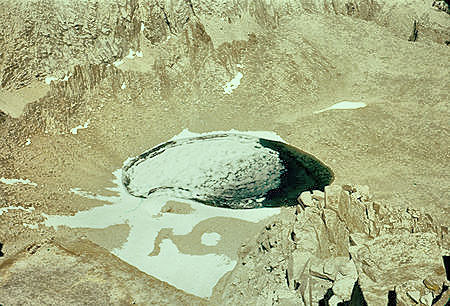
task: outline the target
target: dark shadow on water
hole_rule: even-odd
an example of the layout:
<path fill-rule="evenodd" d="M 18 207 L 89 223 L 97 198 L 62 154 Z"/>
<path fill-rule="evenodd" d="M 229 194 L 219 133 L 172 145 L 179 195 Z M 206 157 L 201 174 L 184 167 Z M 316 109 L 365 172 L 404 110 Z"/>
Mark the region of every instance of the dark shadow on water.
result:
<path fill-rule="evenodd" d="M 391 306 L 396 306 L 397 304 L 397 295 L 395 291 L 393 290 L 392 290 L 388 292 L 388 304 L 386 305 Z"/>
<path fill-rule="evenodd" d="M 450 280 L 450 256 L 443 256 L 443 260 L 446 273 L 446 277 L 449 282 Z"/>
<path fill-rule="evenodd" d="M 334 179 L 334 175 L 330 168 L 317 159 L 312 155 L 290 145 L 272 140 L 260 139 L 259 142 L 265 147 L 277 151 L 286 171 L 281 174 L 281 185 L 276 189 L 271 190 L 265 195 L 266 199 L 262 204 L 266 207 L 274 207 L 278 206 L 282 203 L 287 206 L 297 205 L 297 197 L 301 192 L 311 190 L 319 190 L 324 191 L 324 187 L 330 184 Z"/>

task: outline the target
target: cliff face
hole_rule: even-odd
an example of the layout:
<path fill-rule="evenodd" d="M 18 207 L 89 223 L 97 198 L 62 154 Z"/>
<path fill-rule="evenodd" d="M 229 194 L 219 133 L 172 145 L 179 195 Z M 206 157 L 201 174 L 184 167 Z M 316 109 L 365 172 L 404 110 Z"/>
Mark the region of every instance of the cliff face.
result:
<path fill-rule="evenodd" d="M 448 255 L 450 251 L 448 228 L 434 221 L 425 211 L 392 209 L 373 201 L 367 186 L 333 185 L 325 187 L 325 193 L 319 191 L 305 192 L 299 197 L 299 207 L 286 210 L 264 228 L 256 240 L 241 248 L 239 260 L 235 269 L 216 286 L 212 302 L 220 304 L 235 305 L 242 304 L 241 298 L 246 297 L 246 303 L 255 304 L 270 302 L 274 305 L 316 305 L 322 300 L 334 305 L 339 302 L 361 299 L 361 294 L 368 305 L 388 304 L 388 292 L 393 291 L 394 299 L 400 305 L 409 305 L 420 302 L 427 305 L 433 300 L 440 303 L 446 303 L 448 296 L 447 290 L 449 283 L 446 277 L 442 255 Z M 333 295 L 328 294 L 331 288 Z"/>

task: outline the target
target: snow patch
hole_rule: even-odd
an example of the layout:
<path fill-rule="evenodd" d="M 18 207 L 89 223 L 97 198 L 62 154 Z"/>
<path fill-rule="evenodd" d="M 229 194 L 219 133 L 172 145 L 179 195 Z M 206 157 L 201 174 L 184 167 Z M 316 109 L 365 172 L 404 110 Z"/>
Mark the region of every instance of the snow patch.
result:
<path fill-rule="evenodd" d="M 64 81 L 68 81 L 68 79 L 73 75 L 71 74 L 67 74 L 69 75 L 65 75 L 65 77 L 61 80 Z"/>
<path fill-rule="evenodd" d="M 163 206 L 169 201 L 175 201 L 180 200 L 163 193 L 156 194 L 148 198 L 139 198 L 130 195 L 122 183 L 122 168 L 113 172 L 115 187 L 106 189 L 116 192 L 119 196 L 105 196 L 95 195 L 72 187 L 71 192 L 85 197 L 110 202 L 106 205 L 79 212 L 73 216 L 62 216 L 41 214 L 45 217 L 44 225 L 55 227 L 63 225 L 73 228 L 104 228 L 117 224 L 128 224 L 130 228 L 129 236 L 123 245 L 111 251 L 115 255 L 144 272 L 190 293 L 202 297 L 207 297 L 211 296 L 213 288 L 221 277 L 236 266 L 236 262 L 227 256 L 210 253 L 205 255 L 191 255 L 181 253 L 173 242 L 169 239 L 165 239 L 161 242 L 159 255 L 147 256 L 153 251 L 156 237 L 162 229 L 171 228 L 174 235 L 185 235 L 191 232 L 196 225 L 205 220 L 216 217 L 228 217 L 256 223 L 267 218 L 280 213 L 280 208 L 265 208 L 236 210 L 210 206 L 187 200 L 181 201 L 190 204 L 193 210 L 188 214 L 167 214 L 161 213 Z M 254 135 L 285 142 L 279 136 L 272 132 L 241 132 L 232 130 L 227 133 Z M 198 242 L 198 247 L 216 242 L 220 239 L 217 233 L 211 233 L 201 238 L 203 242 Z M 177 139 L 201 135 L 219 134 L 224 132 L 213 132 L 200 134 L 191 132 L 186 129 L 171 139 Z M 128 163 L 133 158 L 128 158 L 124 165 Z"/>
<path fill-rule="evenodd" d="M 45 83 L 48 85 L 50 85 L 52 81 L 54 81 L 58 80 L 58 78 L 50 76 L 51 77 L 46 77 L 45 79 Z"/>
<path fill-rule="evenodd" d="M 31 212 L 35 210 L 34 208 L 35 207 L 25 208 L 21 206 L 16 207 L 14 206 L 10 206 L 8 207 L 0 208 L 0 215 L 1 215 L 9 210 L 22 210 L 27 212 Z"/>
<path fill-rule="evenodd" d="M 129 52 L 127 56 L 125 57 L 128 59 L 134 59 L 136 57 L 143 57 L 143 52 L 141 51 L 135 51 L 131 49 L 129 49 Z"/>
<path fill-rule="evenodd" d="M 21 183 L 19 184 L 25 184 L 35 186 L 37 186 L 37 184 L 32 182 L 28 179 L 9 179 L 2 177 L 1 179 L 0 177 L 0 182 L 10 185 L 15 184 Z"/>
<path fill-rule="evenodd" d="M 262 203 L 265 199 L 265 197 L 261 197 L 263 198 L 259 198 L 255 200 L 257 203 Z"/>
<path fill-rule="evenodd" d="M 129 52 L 127 56 L 125 57 L 129 59 L 134 59 L 135 55 L 135 52 L 131 49 L 129 49 Z"/>
<path fill-rule="evenodd" d="M 123 82 L 121 86 L 122 91 L 123 90 L 127 88 L 125 87 L 127 87 L 125 82 Z"/>
<path fill-rule="evenodd" d="M 85 125 L 78 125 L 78 126 L 71 129 L 70 132 L 75 135 L 76 134 L 78 133 L 78 130 L 83 129 L 89 128 L 88 127 L 90 123 L 90 120 L 89 119 L 83 124 Z"/>
<path fill-rule="evenodd" d="M 123 64 L 125 62 L 122 60 L 118 60 L 114 62 L 113 61 L 113 65 L 116 67 L 117 67 Z"/>
<path fill-rule="evenodd" d="M 315 113 L 319 113 L 330 110 L 337 109 L 354 109 L 361 108 L 367 106 L 365 103 L 361 102 L 354 102 L 344 101 L 335 104 L 327 108 L 317 111 L 313 112 Z"/>
<path fill-rule="evenodd" d="M 31 229 L 38 229 L 38 224 L 33 224 L 23 223 L 23 226 Z"/>
<path fill-rule="evenodd" d="M 215 232 L 213 233 L 204 233 L 201 238 L 201 243 L 207 246 L 216 246 L 221 239 L 221 235 Z"/>
<path fill-rule="evenodd" d="M 240 84 L 241 78 L 242 80 L 243 75 L 241 72 L 237 72 L 237 73 L 233 79 L 225 84 L 223 87 L 224 91 L 224 94 L 231 94 Z"/>

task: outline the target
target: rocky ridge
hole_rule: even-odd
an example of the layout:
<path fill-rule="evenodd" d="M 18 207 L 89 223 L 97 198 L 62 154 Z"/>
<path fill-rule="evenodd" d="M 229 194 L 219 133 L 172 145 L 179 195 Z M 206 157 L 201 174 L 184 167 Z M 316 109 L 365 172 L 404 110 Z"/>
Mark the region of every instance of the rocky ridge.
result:
<path fill-rule="evenodd" d="M 366 0 L 348 1 L 344 0 L 282 1 L 244 1 L 219 3 L 208 1 L 193 1 L 123 0 L 103 2 L 95 1 L 72 1 L 64 4 L 54 0 L 34 1 L 13 1 L 3 0 L 0 21 L 5 26 L 0 29 L 0 88 L 21 88 L 36 80 L 42 81 L 46 78 L 55 79 L 63 79 L 71 74 L 75 65 L 111 63 L 127 55 L 130 49 L 139 51 L 145 41 L 153 45 L 164 43 L 168 37 L 182 33 L 191 20 L 198 18 L 203 19 L 209 16 L 225 20 L 229 23 L 239 23 L 248 15 L 263 31 L 271 31 L 277 28 L 281 18 L 304 14 L 340 15 L 374 22 L 389 29 L 398 36 L 407 38 L 414 20 L 417 21 L 420 38 L 441 43 L 449 39 L 450 31 L 445 14 L 422 13 L 431 7 L 432 3 L 405 0 L 397 5 L 385 0 Z"/>
<path fill-rule="evenodd" d="M 242 297 L 246 296 L 246 303 L 255 304 L 271 303 L 277 305 L 308 305 L 326 301 L 330 305 L 363 298 L 368 305 L 386 304 L 395 300 L 399 306 L 420 303 L 425 305 L 445 301 L 448 296 L 449 281 L 446 277 L 442 255 L 448 256 L 450 251 L 448 228 L 437 224 L 430 215 L 423 211 L 412 209 L 392 209 L 373 200 L 367 186 L 353 185 L 332 185 L 326 187 L 324 191 L 304 192 L 299 197 L 299 206 L 284 210 L 282 214 L 266 226 L 254 243 L 242 247 L 236 268 L 217 286 L 213 300 L 230 305 L 239 304 Z"/>

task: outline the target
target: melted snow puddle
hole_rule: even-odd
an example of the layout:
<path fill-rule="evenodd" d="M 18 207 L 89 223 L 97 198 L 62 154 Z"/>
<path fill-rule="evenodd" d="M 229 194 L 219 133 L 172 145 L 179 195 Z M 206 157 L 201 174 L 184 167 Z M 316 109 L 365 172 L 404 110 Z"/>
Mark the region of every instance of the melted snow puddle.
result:
<path fill-rule="evenodd" d="M 280 213 L 280 208 L 264 208 L 244 210 L 222 208 L 210 206 L 187 200 L 181 200 L 192 207 L 193 212 L 186 214 L 179 214 L 163 212 L 162 207 L 169 201 L 177 199 L 164 194 L 157 194 L 147 199 L 131 196 L 127 191 L 121 180 L 122 168 L 113 172 L 116 187 L 107 189 L 118 192 L 119 196 L 108 197 L 93 195 L 76 188 L 71 189 L 72 192 L 88 198 L 93 198 L 112 203 L 103 206 L 80 212 L 72 216 L 43 215 L 46 219 L 43 224 L 55 227 L 63 225 L 73 228 L 105 228 L 111 225 L 120 224 L 127 224 L 131 227 L 127 242 L 120 247 L 112 250 L 113 254 L 144 272 L 187 292 L 202 297 L 211 297 L 213 287 L 224 274 L 235 267 L 236 261 L 222 254 L 193 255 L 181 253 L 171 240 L 165 238 L 160 245 L 160 253 L 156 256 L 149 256 L 154 248 L 156 238 L 160 230 L 167 228 L 173 229 L 173 235 L 185 235 L 191 232 L 195 225 L 207 219 L 215 217 L 229 217 L 255 223 Z M 284 142 L 279 136 L 272 132 L 241 132 L 233 130 L 228 132 L 255 136 Z M 221 237 L 218 233 L 209 232 L 202 235 L 202 244 L 212 246 L 218 243 Z M 175 136 L 172 140 L 188 137 L 228 133 L 224 131 L 200 134 L 194 133 L 184 129 L 180 134 Z"/>
<path fill-rule="evenodd" d="M 319 113 L 324 112 L 329 110 L 340 109 L 354 109 L 361 108 L 367 106 L 365 103 L 361 102 L 354 102 L 344 101 L 335 104 L 327 108 L 317 111 L 313 112 L 315 113 Z"/>

